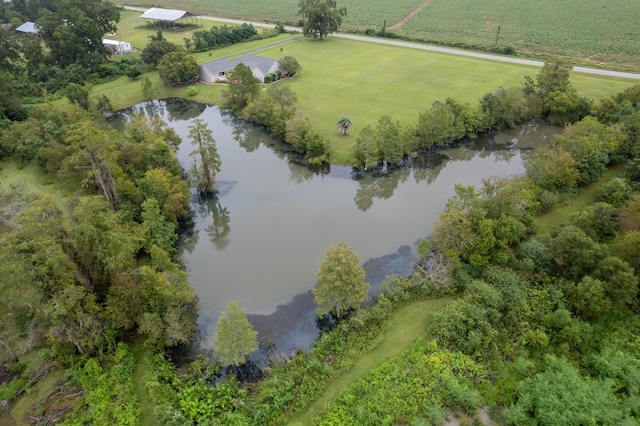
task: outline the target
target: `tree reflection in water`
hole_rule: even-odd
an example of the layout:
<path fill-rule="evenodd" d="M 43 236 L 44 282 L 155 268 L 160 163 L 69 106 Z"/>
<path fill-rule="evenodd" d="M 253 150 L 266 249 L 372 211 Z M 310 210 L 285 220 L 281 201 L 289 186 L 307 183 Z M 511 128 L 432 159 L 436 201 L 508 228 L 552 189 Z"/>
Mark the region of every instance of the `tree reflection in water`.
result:
<path fill-rule="evenodd" d="M 227 207 L 223 207 L 218 197 L 197 197 L 195 204 L 199 217 L 212 217 L 212 222 L 204 228 L 212 244 L 219 250 L 224 249 L 230 241 L 228 237 L 230 232 L 230 213 Z"/>
<path fill-rule="evenodd" d="M 412 174 L 417 183 L 425 181 L 429 184 L 433 182 L 437 177 L 442 169 L 442 166 L 447 157 L 436 151 L 431 150 L 422 152 L 416 157 L 406 159 L 402 167 L 393 169 L 381 166 L 380 167 L 366 172 L 355 168 L 352 173 L 352 178 L 358 181 L 359 185 L 354 196 L 354 201 L 359 210 L 366 211 L 373 205 L 374 198 L 383 199 L 388 199 L 392 197 L 394 192 L 400 184 L 405 182 Z"/>

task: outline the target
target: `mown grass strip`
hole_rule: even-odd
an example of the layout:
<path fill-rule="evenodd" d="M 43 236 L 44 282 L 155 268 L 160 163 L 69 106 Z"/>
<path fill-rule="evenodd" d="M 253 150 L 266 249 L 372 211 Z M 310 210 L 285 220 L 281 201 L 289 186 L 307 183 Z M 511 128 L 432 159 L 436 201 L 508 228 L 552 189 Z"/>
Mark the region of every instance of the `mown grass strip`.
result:
<path fill-rule="evenodd" d="M 568 223 L 572 214 L 581 210 L 595 202 L 599 189 L 612 178 L 618 176 L 624 172 L 624 164 L 619 164 L 606 170 L 604 174 L 596 181 L 580 189 L 579 193 L 551 211 L 537 217 L 536 222 L 537 235 L 542 235 L 550 233 L 561 226 Z"/>
<path fill-rule="evenodd" d="M 383 334 L 380 345 L 357 360 L 349 371 L 329 382 L 323 395 L 316 400 L 307 411 L 300 413 L 291 420 L 289 424 L 305 426 L 311 424 L 312 418 L 323 410 L 338 394 L 342 389 L 363 378 L 374 368 L 398 355 L 419 337 L 425 333 L 431 317 L 431 313 L 443 307 L 453 298 L 451 296 L 442 298 L 426 300 L 413 303 L 402 308 L 392 314 L 387 325 L 387 329 Z"/>
<path fill-rule="evenodd" d="M 153 406 L 153 402 L 146 387 L 147 379 L 147 375 L 146 370 L 148 366 L 147 360 L 148 356 L 149 348 L 145 347 L 143 338 L 137 338 L 131 345 L 131 352 L 136 356 L 136 366 L 134 372 L 134 385 L 135 391 L 140 403 L 141 411 L 141 426 L 154 426 L 159 424 L 154 413 Z"/>

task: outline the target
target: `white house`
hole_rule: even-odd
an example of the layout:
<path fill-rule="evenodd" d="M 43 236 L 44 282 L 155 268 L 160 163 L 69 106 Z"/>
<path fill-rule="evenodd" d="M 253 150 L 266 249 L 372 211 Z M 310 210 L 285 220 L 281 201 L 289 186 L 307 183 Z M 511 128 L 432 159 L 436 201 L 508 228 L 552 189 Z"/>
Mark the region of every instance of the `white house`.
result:
<path fill-rule="evenodd" d="M 200 68 L 199 80 L 205 82 L 213 83 L 226 81 L 228 72 L 241 63 L 247 65 L 251 70 L 253 74 L 260 82 L 264 82 L 265 76 L 274 72 L 280 70 L 280 63 L 275 59 L 249 55 L 245 55 L 237 58 L 225 58 L 202 64 Z"/>
<path fill-rule="evenodd" d="M 131 43 L 117 40 L 103 39 L 103 45 L 107 48 L 111 50 L 116 54 L 123 54 L 130 53 L 132 50 Z"/>

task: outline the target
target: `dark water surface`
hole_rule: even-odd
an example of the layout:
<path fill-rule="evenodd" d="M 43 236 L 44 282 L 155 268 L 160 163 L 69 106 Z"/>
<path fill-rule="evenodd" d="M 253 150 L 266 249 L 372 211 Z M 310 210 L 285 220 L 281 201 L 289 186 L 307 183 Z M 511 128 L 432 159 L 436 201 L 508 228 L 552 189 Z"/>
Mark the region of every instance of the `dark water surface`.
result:
<path fill-rule="evenodd" d="M 194 199 L 194 234 L 182 239 L 181 254 L 198 295 L 200 308 L 199 323 L 204 335 L 203 346 L 209 346 L 220 313 L 231 299 L 238 300 L 261 336 L 272 338 L 278 353 L 290 353 L 294 348 L 308 349 L 317 335 L 312 294 L 319 263 L 330 245 L 345 241 L 361 256 L 373 292 L 388 273 L 409 274 L 415 259 L 415 242 L 427 235 L 457 183 L 477 185 L 485 177 L 518 175 L 524 172 L 522 161 L 529 150 L 549 139 L 557 129 L 532 124 L 507 132 L 457 145 L 452 148 L 429 152 L 415 160 L 412 167 L 397 170 L 386 176 L 355 176 L 351 167 L 329 166 L 316 170 L 302 166 L 299 158 L 288 151 L 286 145 L 272 139 L 261 129 L 221 113 L 217 107 L 178 101 L 174 102 L 157 101 L 135 106 L 123 116 L 135 111 L 160 115 L 184 139 L 177 154 L 184 168 L 189 169 L 189 154 L 192 150 L 187 127 L 194 118 L 202 118 L 213 132 L 222 161 L 222 168 L 217 177 L 219 198 L 203 203 Z"/>

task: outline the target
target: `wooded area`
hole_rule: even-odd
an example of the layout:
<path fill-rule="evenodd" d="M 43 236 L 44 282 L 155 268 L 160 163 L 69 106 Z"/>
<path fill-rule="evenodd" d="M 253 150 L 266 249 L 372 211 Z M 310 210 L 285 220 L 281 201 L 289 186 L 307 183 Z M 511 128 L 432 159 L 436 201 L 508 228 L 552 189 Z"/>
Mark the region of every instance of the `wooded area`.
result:
<path fill-rule="evenodd" d="M 389 276 L 375 298 L 359 309 L 368 289 L 358 255 L 344 243 L 329 249 L 319 270 L 316 302 L 329 325 L 310 351 L 283 357 L 270 355 L 268 342 L 259 342 L 241 307 L 232 301 L 219 322 L 216 362 L 202 356 L 178 362 L 175 349 L 196 339 L 197 298 L 175 254 L 179 231 L 188 219 L 192 196 L 186 174 L 175 156 L 181 138 L 162 120 L 135 114 L 122 132 L 108 125 L 108 99 L 92 100 L 79 86 L 89 74 L 105 71 L 101 49 L 72 57 L 54 47 L 61 32 L 76 41 L 96 34 L 77 33 L 84 25 L 61 25 L 61 14 L 77 9 L 83 19 L 103 17 L 103 33 L 118 22 L 117 10 L 109 3 L 36 0 L 3 7 L 3 12 L 43 21 L 43 38 L 53 47 L 45 52 L 38 41 L 0 32 L 0 95 L 0 166 L 11 164 L 39 173 L 64 195 L 26 193 L 19 184 L 3 186 L 0 195 L 0 318 L 0 351 L 5 361 L 0 372 L 0 414 L 9 416 L 19 400 L 31 402 L 18 422 L 58 422 L 62 424 L 239 424 L 285 424 L 296 414 L 305 413 L 332 380 L 350 370 L 356 361 L 377 347 L 394 311 L 426 299 L 456 295 L 431 317 L 421 338 L 344 388 L 322 411 L 311 413 L 312 424 L 439 424 L 449 417 L 479 419 L 481 410 L 501 425 L 637 424 L 640 417 L 640 301 L 637 282 L 640 265 L 640 85 L 592 104 L 569 84 L 570 62 L 557 58 L 548 61 L 537 76 L 518 87 L 490 91 L 474 106 L 449 98 L 431 105 L 413 125 L 401 125 L 387 116 L 360 132 L 355 153 L 357 169 L 400 167 L 419 153 L 488 131 L 510 128 L 526 120 L 539 119 L 566 126 L 561 134 L 527 158 L 525 175 L 508 179 L 487 179 L 478 188 L 460 185 L 435 224 L 431 236 L 417 247 L 420 257 L 410 277 Z M 328 145 L 295 110 L 296 96 L 287 86 L 273 85 L 263 92 L 242 66 L 232 71 L 225 106 L 286 141 L 311 164 L 329 161 Z M 215 195 L 215 175 L 221 165 L 214 138 L 204 122 L 195 120 L 189 130 L 196 147 L 190 181 L 201 197 Z M 24 97 L 48 87 L 67 87 L 68 104 L 58 108 L 45 96 L 39 105 L 23 106 Z M 545 223 L 556 208 L 573 206 L 572 199 L 589 188 L 595 188 L 587 206 L 575 208 L 568 221 Z M 239 367 L 257 346 L 268 358 L 266 366 L 251 376 Z M 622 171 L 612 178 L 602 179 L 610 168 Z"/>

